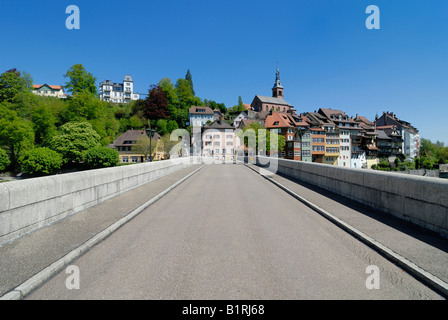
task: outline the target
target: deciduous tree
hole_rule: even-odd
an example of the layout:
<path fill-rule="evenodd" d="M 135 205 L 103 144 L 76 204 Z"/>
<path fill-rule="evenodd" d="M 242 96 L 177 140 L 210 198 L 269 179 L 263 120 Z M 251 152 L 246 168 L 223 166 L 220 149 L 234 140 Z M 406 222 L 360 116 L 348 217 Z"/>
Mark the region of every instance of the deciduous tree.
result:
<path fill-rule="evenodd" d="M 60 127 L 57 133 L 52 139 L 51 148 L 63 155 L 64 161 L 67 163 L 71 163 L 78 164 L 84 160 L 84 155 L 86 151 L 96 146 L 98 146 L 101 138 L 97 132 L 93 128 L 91 124 L 87 122 L 81 122 L 77 123 L 69 122 Z"/>
<path fill-rule="evenodd" d="M 6 101 L 11 101 L 16 94 L 20 92 L 24 92 L 32 90 L 32 79 L 30 75 L 25 72 L 20 72 L 15 69 L 10 69 L 0 75 L 0 103 Z"/>
<path fill-rule="evenodd" d="M 18 159 L 24 152 L 34 147 L 34 134 L 31 122 L 18 117 L 15 111 L 8 109 L 7 104 L 0 104 L 0 147 L 5 149 L 8 152 L 11 164 L 11 170 L 16 173 L 19 169 Z"/>
<path fill-rule="evenodd" d="M 69 93 L 74 94 L 83 91 L 87 91 L 97 96 L 96 78 L 91 73 L 87 71 L 82 64 L 74 64 L 64 75 L 64 77 L 70 79 L 66 83 L 64 87 Z"/>

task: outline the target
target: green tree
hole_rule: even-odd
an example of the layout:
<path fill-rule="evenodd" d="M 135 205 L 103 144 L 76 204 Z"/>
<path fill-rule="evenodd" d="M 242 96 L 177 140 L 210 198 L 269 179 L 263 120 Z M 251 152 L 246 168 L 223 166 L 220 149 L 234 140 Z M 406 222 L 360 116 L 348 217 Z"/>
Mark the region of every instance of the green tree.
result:
<path fill-rule="evenodd" d="M 117 150 L 101 146 L 97 146 L 86 151 L 84 158 L 85 166 L 91 169 L 103 168 L 108 167 L 112 167 L 118 165 L 120 161 L 119 159 L 119 155 Z"/>
<path fill-rule="evenodd" d="M 18 117 L 15 111 L 8 109 L 7 104 L 0 104 L 0 147 L 5 149 L 9 155 L 11 164 L 11 170 L 18 173 L 19 167 L 18 159 L 24 152 L 32 148 L 34 144 L 34 134 L 31 122 Z"/>
<path fill-rule="evenodd" d="M 84 160 L 84 155 L 86 151 L 96 146 L 98 146 L 101 138 L 97 132 L 93 128 L 91 124 L 87 122 L 68 122 L 60 127 L 57 133 L 53 138 L 51 144 L 51 148 L 63 155 L 65 163 L 78 164 Z"/>
<path fill-rule="evenodd" d="M 168 125 L 168 121 L 164 119 L 159 119 L 156 124 L 155 130 L 161 135 L 165 135 L 165 134 L 169 133 L 169 131 L 167 127 Z"/>
<path fill-rule="evenodd" d="M 420 141 L 420 156 L 426 157 L 430 156 L 434 156 L 434 155 L 436 151 L 435 145 L 428 139 L 422 138 Z"/>
<path fill-rule="evenodd" d="M 136 129 L 140 129 L 145 127 L 145 124 L 143 120 L 138 117 L 139 116 L 133 115 L 129 120 L 130 127 Z"/>
<path fill-rule="evenodd" d="M 184 128 L 186 127 L 186 123 L 188 120 L 188 109 L 176 109 L 170 118 L 174 120 L 178 125 L 179 128 Z"/>
<path fill-rule="evenodd" d="M 188 109 L 192 106 L 202 106 L 203 102 L 197 97 L 195 95 L 192 89 L 191 85 L 189 81 L 185 79 L 178 79 L 175 86 L 175 91 L 178 98 L 179 106 L 180 108 L 184 109 Z"/>
<path fill-rule="evenodd" d="M 97 96 L 96 78 L 91 73 L 87 72 L 82 64 L 74 64 L 64 75 L 65 78 L 69 78 L 64 87 L 69 93 L 73 94 L 84 91 L 87 91 Z"/>
<path fill-rule="evenodd" d="M 432 169 L 435 163 L 443 164 L 448 162 L 448 147 L 445 147 L 443 142 L 438 141 L 434 144 L 431 140 L 422 138 L 420 141 L 420 157 L 418 160 L 418 166 L 422 168 L 428 169 Z"/>
<path fill-rule="evenodd" d="M 48 175 L 54 173 L 62 167 L 63 161 L 62 155 L 48 148 L 42 147 L 38 147 L 40 148 L 35 148 L 28 151 L 22 156 L 20 157 L 20 161 L 21 167 L 23 172 L 33 175 Z"/>
<path fill-rule="evenodd" d="M 189 69 L 188 69 L 186 74 L 185 79 L 186 80 L 189 82 L 192 94 L 193 94 L 194 97 L 195 95 L 195 94 L 193 82 L 191 73 Z"/>
<path fill-rule="evenodd" d="M 239 96 L 238 101 L 238 111 L 241 112 L 245 110 L 245 109 L 241 96 Z"/>
<path fill-rule="evenodd" d="M 33 110 L 32 116 L 32 120 L 33 128 L 35 136 L 35 144 L 42 146 L 49 146 L 53 137 L 56 133 L 57 130 L 56 125 L 56 118 L 49 106 L 45 104 L 41 104 Z"/>
<path fill-rule="evenodd" d="M 11 109 L 17 112 L 17 115 L 22 118 L 27 120 L 31 120 L 32 115 L 35 109 L 41 105 L 46 104 L 46 100 L 44 100 L 44 97 L 39 96 L 28 91 L 23 91 L 25 92 L 20 92 L 15 95 L 11 100 Z"/>
<path fill-rule="evenodd" d="M 8 167 L 11 163 L 11 162 L 7 153 L 5 150 L 0 148 L 0 172 L 4 172 Z"/>
<path fill-rule="evenodd" d="M 20 72 L 15 69 L 10 69 L 0 75 L 0 103 L 6 101 L 11 101 L 15 95 L 21 92 L 30 91 L 32 88 L 32 84 L 33 82 L 31 76 L 25 72 Z"/>
<path fill-rule="evenodd" d="M 167 156 L 170 159 L 171 151 L 174 147 L 177 144 L 181 141 L 181 137 L 177 137 L 177 140 L 172 141 L 171 138 L 171 134 L 169 133 L 162 136 L 160 145 L 163 151 Z"/>
<path fill-rule="evenodd" d="M 268 154 L 272 152 L 281 152 L 284 148 L 286 144 L 284 137 L 270 130 L 266 130 L 264 136 L 262 130 L 266 129 L 258 122 L 254 122 L 244 128 L 242 132 L 240 130 L 239 135 L 240 139 L 243 139 L 244 145 L 247 147 L 254 147 L 257 149 L 252 151 L 257 153 L 262 152 L 262 153 L 266 152 Z M 251 141 L 255 141 L 255 146 L 253 146 Z"/>
<path fill-rule="evenodd" d="M 168 133 L 170 133 L 179 128 L 179 127 L 176 121 L 172 120 L 169 120 L 167 125 L 167 129 Z"/>
<path fill-rule="evenodd" d="M 70 121 L 82 121 L 87 120 L 98 119 L 104 110 L 105 106 L 107 103 L 100 100 L 92 93 L 86 90 L 80 90 L 73 94 L 73 95 L 67 102 L 67 119 Z"/>
<path fill-rule="evenodd" d="M 439 163 L 441 164 L 448 163 L 448 147 L 442 147 L 438 152 Z"/>
<path fill-rule="evenodd" d="M 143 135 L 139 137 L 138 137 L 135 144 L 132 149 L 132 150 L 136 152 L 144 155 L 145 159 L 148 159 L 148 156 L 153 154 L 156 147 L 157 143 L 154 138 L 150 139 L 147 135 Z"/>

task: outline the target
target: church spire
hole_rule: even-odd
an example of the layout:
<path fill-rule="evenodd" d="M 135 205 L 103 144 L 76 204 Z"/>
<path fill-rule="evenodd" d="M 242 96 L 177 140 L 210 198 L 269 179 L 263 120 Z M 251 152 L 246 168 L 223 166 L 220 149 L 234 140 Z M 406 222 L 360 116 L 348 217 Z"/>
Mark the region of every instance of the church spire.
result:
<path fill-rule="evenodd" d="M 278 66 L 278 63 L 277 65 L 276 78 L 274 86 L 272 89 L 273 93 L 273 97 L 283 99 L 283 88 L 280 81 L 280 74 Z"/>

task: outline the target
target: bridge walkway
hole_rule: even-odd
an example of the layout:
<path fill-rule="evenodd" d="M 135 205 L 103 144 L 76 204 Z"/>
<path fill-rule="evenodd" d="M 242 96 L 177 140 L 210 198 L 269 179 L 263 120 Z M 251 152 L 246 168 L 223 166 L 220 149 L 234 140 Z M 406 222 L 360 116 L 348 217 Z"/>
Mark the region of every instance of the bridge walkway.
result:
<path fill-rule="evenodd" d="M 172 185 L 200 168 L 200 164 L 178 171 L 134 190 L 67 218 L 48 227 L 38 230 L 0 248 L 0 297 L 29 279 L 54 262 L 63 257 L 127 214 Z M 372 238 L 443 281 L 448 282 L 448 240 L 371 209 L 318 188 L 277 175 L 269 176 L 269 180 L 280 184 L 290 192 L 300 196 L 316 205 L 324 211 L 340 219 L 357 230 Z M 247 165 L 248 169 L 258 171 L 257 167 Z"/>

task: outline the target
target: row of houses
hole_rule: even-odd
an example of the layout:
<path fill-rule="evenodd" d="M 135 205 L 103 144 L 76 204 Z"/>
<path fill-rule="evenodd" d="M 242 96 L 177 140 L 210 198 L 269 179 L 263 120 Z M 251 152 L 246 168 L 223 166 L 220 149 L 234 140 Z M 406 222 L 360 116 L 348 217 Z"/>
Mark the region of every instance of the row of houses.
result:
<path fill-rule="evenodd" d="M 194 106 L 189 109 L 187 126 L 200 130 L 201 136 L 199 140 L 193 135 L 191 142 L 193 147 L 200 142 L 199 148 L 201 155 L 213 157 L 218 160 L 225 159 L 233 159 L 236 153 L 247 152 L 247 148 L 241 143 L 236 132 L 242 130 L 253 122 L 257 122 L 267 129 L 272 130 L 284 137 L 286 143 L 285 147 L 278 156 L 292 160 L 323 163 L 354 168 L 370 168 L 373 164 L 377 164 L 381 158 L 386 158 L 392 163 L 398 156 L 402 160 L 419 156 L 420 139 L 418 130 L 409 123 L 400 119 L 393 112 L 385 112 L 371 121 L 365 117 L 358 115 L 351 117 L 341 110 L 322 108 L 313 112 L 298 113 L 293 105 L 284 100 L 284 89 L 280 80 L 280 73 L 277 67 L 272 96 L 256 95 L 251 104 L 244 104 L 245 110 L 232 119 L 231 123 L 224 121 L 223 116 L 219 110 L 201 106 Z M 99 94 L 101 100 L 117 103 L 125 103 L 140 99 L 140 95 L 134 92 L 133 78 L 126 74 L 122 84 L 106 80 L 100 83 Z M 144 130 L 131 130 L 118 137 L 111 146 L 119 151 L 121 162 L 145 162 L 144 156 L 133 151 L 133 146 L 139 135 L 145 135 Z M 33 85 L 33 92 L 39 95 L 66 98 L 63 86 L 45 85 Z M 154 159 L 161 159 L 167 156 L 157 152 Z M 154 143 L 160 143 L 157 133 L 154 138 Z"/>
<path fill-rule="evenodd" d="M 356 168 L 369 168 L 374 164 L 378 164 L 380 158 L 386 158 L 392 163 L 397 157 L 402 160 L 417 157 L 419 153 L 420 139 L 418 130 L 409 123 L 400 119 L 393 112 L 385 112 L 371 121 L 364 116 L 358 115 L 351 117 L 341 110 L 326 108 L 321 108 L 312 112 L 297 113 L 292 105 L 284 100 L 284 89 L 280 81 L 280 75 L 278 67 L 271 97 L 256 95 L 249 106 L 233 119 L 232 125 L 224 121 L 219 111 L 206 107 L 190 107 L 188 125 L 201 128 L 202 134 L 202 156 L 211 155 L 217 159 L 230 158 L 245 148 L 236 135 L 235 131 L 242 130 L 253 122 L 257 122 L 267 129 L 272 130 L 285 138 L 286 145 L 284 149 L 278 156 L 290 160 L 313 162 Z"/>
<path fill-rule="evenodd" d="M 123 103 L 128 103 L 133 100 L 139 100 L 141 94 L 134 92 L 134 85 L 133 80 L 131 75 L 126 74 L 122 83 L 117 83 L 110 80 L 106 80 L 100 83 L 99 88 L 99 96 L 100 100 L 114 103 L 118 104 Z M 42 96 L 54 97 L 58 98 L 63 99 L 67 98 L 67 95 L 64 91 L 64 87 L 62 85 L 34 84 L 32 90 L 34 94 Z"/>

